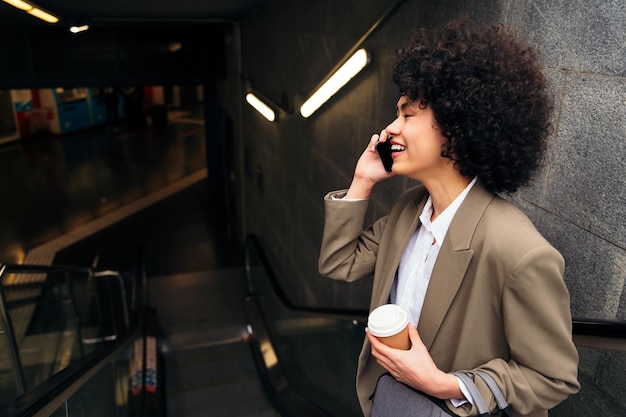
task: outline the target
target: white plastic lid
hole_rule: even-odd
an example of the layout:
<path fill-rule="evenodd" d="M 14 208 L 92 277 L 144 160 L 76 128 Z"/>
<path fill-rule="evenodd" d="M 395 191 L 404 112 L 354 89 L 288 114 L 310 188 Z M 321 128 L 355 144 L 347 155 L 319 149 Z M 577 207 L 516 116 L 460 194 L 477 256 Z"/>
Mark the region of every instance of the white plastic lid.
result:
<path fill-rule="evenodd" d="M 387 337 L 395 335 L 404 329 L 409 324 L 408 315 L 402 307 L 394 304 L 386 304 L 376 308 L 369 314 L 367 326 L 370 333 L 377 337 Z"/>

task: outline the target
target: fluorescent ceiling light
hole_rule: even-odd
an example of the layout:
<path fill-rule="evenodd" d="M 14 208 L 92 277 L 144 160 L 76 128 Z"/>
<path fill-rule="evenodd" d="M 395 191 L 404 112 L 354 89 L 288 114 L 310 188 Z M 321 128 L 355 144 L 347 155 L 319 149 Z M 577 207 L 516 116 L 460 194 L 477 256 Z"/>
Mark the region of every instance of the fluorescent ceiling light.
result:
<path fill-rule="evenodd" d="M 306 118 L 310 116 L 355 76 L 369 63 L 369 55 L 365 49 L 359 49 L 332 75 L 328 79 L 325 83 L 306 100 L 301 107 L 300 112 L 302 116 Z"/>
<path fill-rule="evenodd" d="M 272 122 L 275 120 L 275 114 L 273 110 L 252 93 L 248 93 L 246 96 L 246 101 L 253 107 L 268 120 Z"/>
<path fill-rule="evenodd" d="M 36 7 L 29 3 L 21 0 L 2 0 L 2 1 L 28 13 L 36 17 L 49 23 L 56 23 L 60 20 L 57 17 Z"/>
<path fill-rule="evenodd" d="M 36 8 L 32 8 L 32 9 L 26 12 L 36 17 L 49 23 L 57 23 L 59 19 L 57 17 L 50 14 L 42 10 Z"/>
<path fill-rule="evenodd" d="M 21 10 L 27 11 L 32 9 L 34 7 L 33 6 L 21 0 L 3 0 L 4 2 L 9 4 Z"/>

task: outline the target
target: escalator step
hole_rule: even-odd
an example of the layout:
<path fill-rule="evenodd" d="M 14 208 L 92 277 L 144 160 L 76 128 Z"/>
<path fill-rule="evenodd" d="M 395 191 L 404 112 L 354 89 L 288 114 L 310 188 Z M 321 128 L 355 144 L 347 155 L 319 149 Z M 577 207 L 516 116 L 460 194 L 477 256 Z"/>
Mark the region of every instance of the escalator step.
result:
<path fill-rule="evenodd" d="M 209 416 L 226 417 L 278 417 L 279 415 L 273 408 L 266 395 L 259 377 L 248 345 L 242 342 L 194 349 L 168 352 L 164 354 L 166 398 L 168 414 L 189 417 L 205 417 Z"/>

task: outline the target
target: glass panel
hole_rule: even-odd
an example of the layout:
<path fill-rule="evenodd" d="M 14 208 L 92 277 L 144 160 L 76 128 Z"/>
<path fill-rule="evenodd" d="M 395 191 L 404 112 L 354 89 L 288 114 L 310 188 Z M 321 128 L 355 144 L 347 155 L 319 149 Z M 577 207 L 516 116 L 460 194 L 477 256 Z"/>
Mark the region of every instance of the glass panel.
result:
<path fill-rule="evenodd" d="M 299 393 L 334 416 L 361 416 L 356 394 L 355 381 L 358 357 L 363 340 L 365 324 L 361 322 L 354 322 L 347 320 L 336 320 L 320 316 L 313 316 L 301 314 L 291 314 L 278 306 L 268 316 L 272 324 L 270 331 L 274 338 L 276 352 L 285 373 L 295 391 Z"/>
<path fill-rule="evenodd" d="M 92 377 L 62 405 L 49 416 L 53 417 L 126 417 L 130 414 L 128 410 L 129 388 L 129 368 L 130 346 L 128 342 L 125 347 L 120 348 L 117 354 Z"/>
<path fill-rule="evenodd" d="M 8 291 L 10 314 L 19 348 L 19 352 L 27 388 L 31 388 L 68 366 L 72 359 L 77 353 L 76 347 L 79 343 L 76 324 L 69 300 L 69 292 L 66 284 L 37 288 L 33 288 L 14 291 Z"/>
<path fill-rule="evenodd" d="M 129 415 L 128 409 L 129 387 L 129 368 L 130 348 L 119 349 L 115 358 L 108 363 L 67 401 L 67 416 L 112 417 L 125 417 Z"/>
<path fill-rule="evenodd" d="M 51 417 L 67 417 L 67 402 L 65 402 L 56 410 L 49 416 Z"/>
<path fill-rule="evenodd" d="M 2 284 L 7 304 L 7 309 L 17 344 L 25 383 L 26 390 L 31 389 L 87 354 L 102 346 L 101 316 L 93 283 L 85 272 L 72 273 L 19 271 L 5 274 L 2 278 Z M 11 365 L 3 363 L 1 370 L 11 369 Z M 5 339 L 1 348 L 8 352 Z M 8 363 L 8 355 L 1 355 Z M 14 393 L 8 398 L 16 398 Z"/>
<path fill-rule="evenodd" d="M 7 265 L 0 281 L 5 307 L 18 351 L 19 373 L 23 380 L 26 395 L 54 375 L 74 364 L 80 366 L 86 356 L 106 348 L 108 342 L 122 338 L 127 334 L 131 325 L 136 325 L 140 294 L 132 276 L 122 276 L 110 271 L 95 273 L 81 268 L 46 266 Z M 17 380 L 9 351 L 9 339 L 4 328 L 0 326 L 0 410 L 21 407 Z M 55 412 L 64 416 L 69 409 L 61 408 Z M 116 385 L 128 383 L 116 376 Z M 112 402 L 119 402 L 119 393 L 115 393 Z"/>
<path fill-rule="evenodd" d="M 332 416 L 361 416 L 355 389 L 355 380 L 358 357 L 364 336 L 365 323 L 347 318 L 343 319 L 335 316 L 299 312 L 286 308 L 274 292 L 265 271 L 257 258 L 250 258 L 249 276 L 264 316 L 281 367 L 293 389 Z"/>
<path fill-rule="evenodd" d="M 8 401 L 16 397 L 17 393 L 17 388 L 13 371 L 10 361 L 6 335 L 2 321 L 0 319 L 0 408 L 8 403 Z"/>
<path fill-rule="evenodd" d="M 104 318 L 101 312 L 101 302 L 98 296 L 97 291 L 96 283 L 90 280 L 82 279 L 72 279 L 71 294 L 70 302 L 72 303 L 80 334 L 80 344 L 77 349 L 82 349 L 82 354 L 87 355 L 102 347 L 104 343 L 104 337 L 102 325 Z"/>

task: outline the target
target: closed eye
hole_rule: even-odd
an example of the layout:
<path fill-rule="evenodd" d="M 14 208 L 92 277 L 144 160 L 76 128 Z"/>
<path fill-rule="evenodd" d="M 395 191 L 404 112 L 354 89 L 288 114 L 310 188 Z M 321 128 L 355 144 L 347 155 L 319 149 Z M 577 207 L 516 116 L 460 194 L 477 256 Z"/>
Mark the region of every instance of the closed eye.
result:
<path fill-rule="evenodd" d="M 400 117 L 406 118 L 414 116 L 412 115 L 414 114 L 410 114 L 404 113 L 405 114 L 400 114 L 400 112 L 396 111 L 394 115 L 396 119 L 397 118 Z"/>

